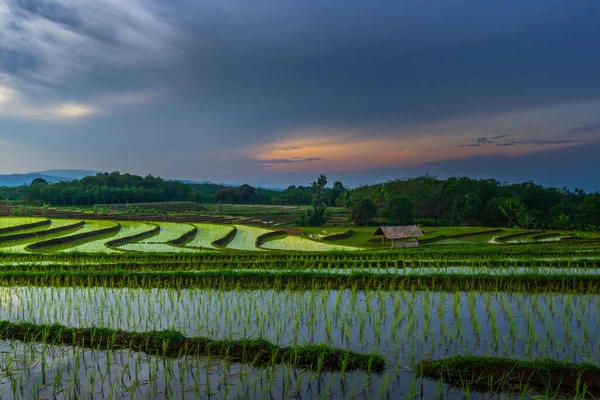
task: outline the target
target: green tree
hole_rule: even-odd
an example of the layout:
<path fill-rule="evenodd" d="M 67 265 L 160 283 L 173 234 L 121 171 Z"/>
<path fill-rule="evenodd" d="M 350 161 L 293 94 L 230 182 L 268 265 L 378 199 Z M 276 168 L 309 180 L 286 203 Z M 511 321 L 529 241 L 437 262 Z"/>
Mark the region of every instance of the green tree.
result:
<path fill-rule="evenodd" d="M 321 189 L 322 191 L 326 186 L 328 181 L 326 176 L 324 175 L 320 175 L 317 180 L 317 183 L 318 185 Z"/>
<path fill-rule="evenodd" d="M 394 223 L 402 225 L 406 225 L 414 223 L 414 203 L 409 199 L 405 197 L 400 196 L 393 199 L 388 206 L 385 212 L 385 217 Z"/>
<path fill-rule="evenodd" d="M 520 215 L 526 211 L 524 204 L 518 199 L 513 197 L 502 198 L 499 205 L 499 209 L 506 219 L 508 227 L 510 228 L 513 226 L 514 222 Z"/>
<path fill-rule="evenodd" d="M 550 228 L 560 230 L 565 229 L 570 229 L 572 226 L 571 220 L 569 216 L 565 214 L 561 214 L 558 216 L 553 217 L 550 223 Z"/>
<path fill-rule="evenodd" d="M 45 186 L 49 184 L 45 179 L 41 178 L 35 178 L 31 183 L 30 185 L 34 186 L 37 185 L 41 185 Z"/>
<path fill-rule="evenodd" d="M 256 198 L 256 189 L 248 184 L 243 184 L 236 189 L 236 197 L 238 202 L 242 204 L 248 204 L 253 203 Z"/>
<path fill-rule="evenodd" d="M 533 228 L 536 220 L 535 216 L 532 213 L 528 212 L 523 212 L 517 216 L 517 223 L 520 228 L 525 229 L 529 229 Z"/>
<path fill-rule="evenodd" d="M 311 188 L 312 192 L 312 197 L 311 208 L 307 209 L 304 214 L 300 218 L 300 224 L 304 226 L 320 226 L 324 224 L 327 218 L 325 214 L 327 206 L 324 200 L 324 190 L 327 183 L 327 179 L 325 175 L 320 175 L 317 180 L 312 182 Z"/>
<path fill-rule="evenodd" d="M 467 226 L 479 226 L 482 224 L 483 204 L 479 196 L 473 193 L 470 193 L 456 198 L 452 207 L 452 220 L 456 222 L 457 224 Z"/>
<path fill-rule="evenodd" d="M 385 188 L 383 184 L 378 184 L 380 185 L 375 185 L 372 189 L 371 193 L 370 198 L 372 201 L 376 206 L 376 213 L 377 213 L 379 217 L 381 217 L 381 213 L 384 202 L 385 202 L 386 192 Z"/>
<path fill-rule="evenodd" d="M 364 198 L 354 205 L 351 212 L 351 218 L 353 223 L 357 225 L 368 225 L 375 216 L 377 212 L 377 208 L 371 199 L 367 198 Z"/>
<path fill-rule="evenodd" d="M 577 212 L 577 219 L 579 223 L 582 227 L 586 227 L 593 226 L 598 227 L 595 229 L 600 229 L 600 208 L 600 193 L 596 194 L 587 196 L 579 206 Z"/>

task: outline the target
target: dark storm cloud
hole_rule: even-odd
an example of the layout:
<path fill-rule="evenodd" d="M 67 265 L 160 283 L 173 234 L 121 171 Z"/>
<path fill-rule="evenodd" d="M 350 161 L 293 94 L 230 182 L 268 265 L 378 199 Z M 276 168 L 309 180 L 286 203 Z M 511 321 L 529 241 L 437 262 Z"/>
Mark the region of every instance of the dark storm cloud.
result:
<path fill-rule="evenodd" d="M 119 46 L 119 41 L 114 39 L 114 31 L 107 30 L 105 26 L 94 26 L 86 22 L 78 11 L 61 3 L 36 0 L 19 0 L 14 3 L 14 10 L 18 10 L 22 12 L 23 17 L 30 20 L 35 17 L 44 19 L 58 23 L 67 29 L 89 37 L 110 46 Z"/>
<path fill-rule="evenodd" d="M 456 119 L 468 124 L 476 118 L 600 99 L 600 35 L 598 31 L 599 1 L 536 0 L 522 3 L 442 0 L 377 1 L 259 0 L 253 2 L 173 0 L 109 0 L 97 2 L 62 0 L 8 0 L 9 15 L 5 19 L 0 2 L 0 84 L 14 90 L 12 110 L 21 110 L 38 100 L 42 104 L 27 115 L 39 115 L 63 102 L 91 103 L 97 114 L 66 126 L 34 123 L 19 115 L 19 122 L 0 120 L 0 138 L 42 146 L 45 151 L 70 153 L 83 161 L 97 159 L 97 165 L 78 165 L 82 168 L 112 169 L 129 162 L 140 174 L 156 165 L 152 160 L 158 159 L 171 177 L 178 171 L 217 171 L 239 161 L 239 173 L 261 174 L 261 165 L 302 164 L 323 160 L 317 157 L 295 158 L 264 155 L 271 160 L 254 160 L 256 154 L 226 157 L 230 151 L 280 142 L 283 150 L 300 150 L 293 140 L 304 135 L 327 135 L 327 128 L 350 131 L 355 141 L 381 136 L 414 136 L 440 135 L 444 127 L 435 132 L 420 129 L 421 124 Z M 534 135 L 527 131 L 509 131 L 493 125 L 460 147 L 575 144 L 574 138 Z M 142 90 L 158 91 L 155 102 L 131 111 L 115 98 Z M 561 127 L 562 133 L 584 134 L 597 131 L 587 118 L 578 128 L 575 120 Z"/>
<path fill-rule="evenodd" d="M 182 52 L 177 58 L 165 53 L 161 68 L 148 61 L 133 68 L 105 65 L 101 68 L 87 67 L 86 79 L 67 80 L 61 90 L 80 97 L 118 89 L 156 84 L 169 91 L 163 97 L 171 105 L 163 110 L 174 117 L 193 120 L 211 132 L 218 131 L 221 139 L 236 137 L 250 138 L 260 133 L 266 140 L 282 130 L 296 130 L 316 125 L 386 127 L 471 115 L 490 114 L 600 97 L 600 53 L 593 50 L 600 47 L 596 16 L 600 14 L 600 2 L 590 0 L 576 3 L 556 0 L 528 2 L 524 4 L 464 2 L 459 6 L 452 0 L 437 1 L 430 7 L 420 1 L 382 1 L 375 3 L 352 0 L 342 3 L 313 0 L 289 1 L 262 0 L 250 3 L 177 1 L 168 3 L 157 1 L 122 3 L 139 6 L 131 12 L 110 9 L 103 13 L 102 3 L 96 3 L 93 14 L 75 2 L 20 0 L 11 2 L 16 14 L 29 22 L 39 18 L 51 21 L 70 31 L 91 39 L 90 45 L 119 54 L 134 47 L 137 41 L 124 40 L 124 32 L 148 39 L 152 32 L 152 22 L 142 12 L 150 13 L 179 34 L 172 44 Z M 27 62 L 38 72 L 45 66 L 32 59 Z M 29 69 L 22 62 L 11 68 L 17 72 Z M 193 141 L 196 132 L 179 132 Z"/>
<path fill-rule="evenodd" d="M 452 2 L 436 2 L 436 7 L 427 7 L 421 2 L 350 3 L 303 2 L 254 3 L 238 12 L 244 19 L 217 19 L 214 26 L 205 20 L 190 53 L 181 87 L 192 101 L 197 101 L 228 122 L 243 122 L 248 136 L 257 132 L 324 124 L 349 126 L 378 124 L 388 126 L 469 115 L 477 115 L 519 110 L 547 105 L 600 98 L 600 53 L 593 50 L 600 47 L 597 18 L 600 13 L 600 3 L 591 1 L 580 3 L 549 1 L 520 3 L 518 7 L 508 3 L 463 3 L 459 8 Z M 236 121 L 226 118 L 231 113 L 239 117 Z"/>

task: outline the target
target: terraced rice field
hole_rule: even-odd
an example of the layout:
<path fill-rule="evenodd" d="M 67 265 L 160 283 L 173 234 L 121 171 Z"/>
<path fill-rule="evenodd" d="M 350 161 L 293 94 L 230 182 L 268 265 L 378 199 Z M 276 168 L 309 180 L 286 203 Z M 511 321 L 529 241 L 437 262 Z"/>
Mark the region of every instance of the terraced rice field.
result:
<path fill-rule="evenodd" d="M 192 230 L 193 226 L 189 224 L 164 222 L 159 222 L 155 223 L 161 228 L 159 234 L 148 239 L 146 243 L 164 243 L 169 242 L 175 240 Z"/>
<path fill-rule="evenodd" d="M 123 250 L 130 251 L 148 253 L 195 253 L 203 250 L 188 247 L 174 246 L 167 243 L 132 243 L 118 248 Z"/>
<path fill-rule="evenodd" d="M 270 230 L 266 229 L 249 226 L 239 225 L 235 225 L 237 232 L 234 238 L 227 244 L 226 248 L 236 250 L 263 250 L 256 247 L 256 241 L 258 237 L 266 233 L 270 232 Z"/>
<path fill-rule="evenodd" d="M 112 237 L 116 233 L 112 233 L 104 235 L 100 235 L 99 232 L 110 228 L 119 228 L 119 223 L 112 221 L 96 221 L 92 220 L 90 221 L 86 221 L 83 227 L 74 233 L 61 236 L 61 243 L 53 244 L 41 248 L 33 247 L 46 243 L 50 244 L 49 242 L 56 239 L 43 240 L 30 244 L 26 248 L 27 251 L 38 251 L 49 252 L 60 251 L 70 249 L 75 246 L 86 244 L 91 239 L 79 238 L 83 235 L 97 233 L 98 231 L 98 236 L 92 236 L 93 241 L 97 242 L 99 238 Z"/>
<path fill-rule="evenodd" d="M 225 225 L 207 224 L 192 224 L 198 228 L 198 233 L 191 241 L 186 244 L 187 247 L 201 248 L 206 249 L 214 249 L 213 242 L 224 237 L 233 230 L 233 227 Z"/>
<path fill-rule="evenodd" d="M 107 243 L 119 239 L 126 238 L 133 235 L 137 235 L 149 231 L 156 226 L 147 223 L 123 221 L 124 222 L 120 222 L 121 228 L 117 234 L 110 236 L 106 238 L 89 242 L 64 249 L 60 251 L 67 252 L 96 253 L 111 253 L 118 252 L 120 251 L 107 246 Z"/>
<path fill-rule="evenodd" d="M 263 244 L 261 247 L 266 249 L 290 251 L 351 251 L 360 250 L 360 248 L 355 247 L 324 243 L 297 236 L 286 236 L 283 238 L 271 240 Z"/>
<path fill-rule="evenodd" d="M 197 235 L 184 244 L 167 244 L 189 232 L 189 224 L 179 228 L 169 225 L 152 236 L 142 234 L 155 225 L 136 223 L 122 224 L 121 230 L 69 247 L 89 249 L 90 253 L 64 251 L 63 244 L 43 252 L 7 252 L 0 248 L 0 392 L 3 398 L 30 399 L 117 398 L 140 399 L 232 399 L 290 398 L 365 399 L 590 399 L 600 397 L 600 242 L 592 236 L 586 240 L 521 243 L 434 245 L 414 249 L 353 251 L 300 237 L 276 237 L 262 244 L 264 251 L 252 251 L 257 237 L 269 230 L 237 225 L 238 233 L 230 242 L 236 249 L 198 249 L 226 236 L 234 227 L 199 224 Z M 93 252 L 111 240 L 139 251 Z M 105 226 L 103 222 L 55 236 L 67 238 Z M 287 241 L 289 250 L 267 251 Z M 514 380 L 515 371 L 528 379 Z"/>
<path fill-rule="evenodd" d="M 0 237 L 4 237 L 16 234 L 21 234 L 37 232 L 42 232 L 50 229 L 54 229 L 60 227 L 66 226 L 77 222 L 76 220 L 58 219 L 50 220 L 50 224 L 26 229 L 20 229 L 16 231 L 0 233 Z M 22 225 L 31 223 L 31 219 L 23 219 L 21 226 Z M 0 221 L 2 220 L 0 217 Z"/>
<path fill-rule="evenodd" d="M 174 241 L 187 234 L 195 228 L 192 225 L 166 222 L 154 223 L 161 229 L 158 233 L 147 238 L 136 242 L 119 246 L 119 250 L 143 252 L 177 252 L 188 251 L 170 245 L 168 242 Z"/>
<path fill-rule="evenodd" d="M 7 228 L 11 228 L 23 225 L 44 221 L 46 220 L 46 218 L 30 217 L 2 217 L 0 220 L 0 231 Z"/>

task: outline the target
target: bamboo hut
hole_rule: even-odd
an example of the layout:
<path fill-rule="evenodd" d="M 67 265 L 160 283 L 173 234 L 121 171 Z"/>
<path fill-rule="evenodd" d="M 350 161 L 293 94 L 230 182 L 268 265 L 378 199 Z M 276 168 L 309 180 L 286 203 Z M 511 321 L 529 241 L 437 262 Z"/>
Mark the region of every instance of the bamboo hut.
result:
<path fill-rule="evenodd" d="M 406 226 L 380 226 L 373 235 L 382 237 L 382 246 L 385 246 L 386 241 L 391 241 L 391 248 L 418 247 L 418 238 L 424 235 L 416 225 L 408 225 Z"/>

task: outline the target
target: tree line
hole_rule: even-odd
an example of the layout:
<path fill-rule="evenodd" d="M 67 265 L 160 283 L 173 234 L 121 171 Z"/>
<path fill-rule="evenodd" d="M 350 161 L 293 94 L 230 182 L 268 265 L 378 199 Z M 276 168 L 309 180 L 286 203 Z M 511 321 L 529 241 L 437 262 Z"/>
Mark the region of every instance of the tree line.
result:
<path fill-rule="evenodd" d="M 308 186 L 290 186 L 284 190 L 256 188 L 247 184 L 235 187 L 213 184 L 187 184 L 151 176 L 144 177 L 113 172 L 99 174 L 72 181 L 50 184 L 38 178 L 29 185 L 12 188 L 6 187 L 0 188 L 0 200 L 20 200 L 30 204 L 79 205 L 175 201 L 214 202 L 223 203 L 310 206 L 299 222 L 303 225 L 323 225 L 327 218 L 327 207 L 345 207 L 348 211 L 348 220 L 358 225 L 373 223 L 421 224 L 428 226 L 442 225 L 495 226 L 548 229 L 571 229 L 594 230 L 600 229 L 600 193 L 587 193 L 580 189 L 545 187 L 530 181 L 512 184 L 502 183 L 494 179 L 475 179 L 464 177 L 441 179 L 429 175 L 393 180 L 378 184 L 347 188 L 339 180 L 330 184 L 323 174 Z"/>

